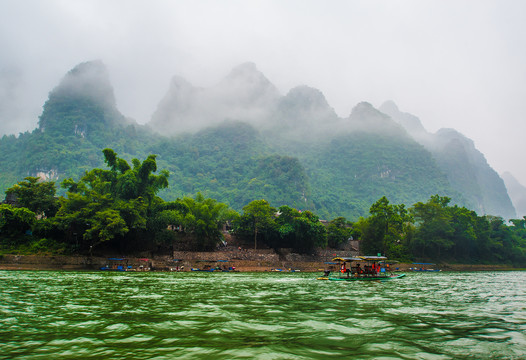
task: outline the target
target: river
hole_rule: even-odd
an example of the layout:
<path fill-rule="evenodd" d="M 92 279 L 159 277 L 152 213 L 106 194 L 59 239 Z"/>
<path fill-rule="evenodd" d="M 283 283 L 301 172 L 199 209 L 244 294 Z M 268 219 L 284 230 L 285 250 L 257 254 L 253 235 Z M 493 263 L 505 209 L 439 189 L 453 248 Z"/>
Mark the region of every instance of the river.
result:
<path fill-rule="evenodd" d="M 328 359 L 526 359 L 526 272 L 464 272 L 410 273 L 404 278 L 382 282 L 344 282 L 318 281 L 313 273 L 136 273 L 37 271 L 0 271 L 0 359 Z"/>

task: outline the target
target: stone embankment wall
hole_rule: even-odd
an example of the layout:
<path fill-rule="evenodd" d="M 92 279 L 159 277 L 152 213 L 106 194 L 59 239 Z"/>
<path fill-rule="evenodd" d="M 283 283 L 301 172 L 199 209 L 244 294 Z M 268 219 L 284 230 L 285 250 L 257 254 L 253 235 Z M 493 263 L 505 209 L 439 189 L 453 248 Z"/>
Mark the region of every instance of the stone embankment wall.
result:
<path fill-rule="evenodd" d="M 107 260 L 103 258 L 79 256 L 62 256 L 58 255 L 54 256 L 34 255 L 0 255 L 0 269 L 19 270 L 81 270 L 98 269 Z"/>
<path fill-rule="evenodd" d="M 349 252 L 328 250 L 324 250 L 311 255 L 302 255 L 288 252 L 284 250 L 278 254 L 272 250 L 236 250 L 209 252 L 175 252 L 173 257 L 167 256 L 154 257 L 147 259 L 136 257 L 125 257 L 121 264 L 137 269 L 141 266 L 150 267 L 154 270 L 168 271 L 183 267 L 183 271 L 189 271 L 193 268 L 201 268 L 207 264 L 211 266 L 224 266 L 228 267 L 235 266 L 238 271 L 271 271 L 275 269 L 289 270 L 289 269 L 315 272 L 328 269 L 336 270 L 336 265 L 329 264 L 331 259 L 337 256 L 352 256 L 356 255 Z M 0 255 L 0 270 L 96 270 L 105 265 L 111 265 L 107 257 L 23 255 Z M 436 267 L 445 271 L 490 271 L 513 270 L 510 266 L 494 265 L 439 264 Z M 399 263 L 394 266 L 405 272 L 415 265 Z M 218 260 L 228 260 L 222 263 Z"/>
<path fill-rule="evenodd" d="M 293 253 L 287 249 L 281 249 L 278 253 L 271 249 L 242 249 L 229 247 L 213 252 L 195 252 L 177 251 L 171 256 L 154 256 L 147 259 L 136 257 L 125 257 L 117 263 L 121 265 L 130 266 L 135 269 L 141 266 L 150 267 L 154 270 L 168 271 L 181 268 L 188 272 L 193 268 L 202 268 L 206 265 L 225 267 L 234 267 L 240 271 L 270 271 L 276 269 L 310 271 L 321 271 L 334 266 L 326 263 L 336 256 L 352 256 L 357 254 L 346 251 L 332 251 L 322 250 L 314 254 L 306 255 Z M 96 270 L 103 266 L 115 264 L 115 262 L 105 257 L 71 256 L 12 255 L 0 255 L 0 269 L 21 270 Z"/>

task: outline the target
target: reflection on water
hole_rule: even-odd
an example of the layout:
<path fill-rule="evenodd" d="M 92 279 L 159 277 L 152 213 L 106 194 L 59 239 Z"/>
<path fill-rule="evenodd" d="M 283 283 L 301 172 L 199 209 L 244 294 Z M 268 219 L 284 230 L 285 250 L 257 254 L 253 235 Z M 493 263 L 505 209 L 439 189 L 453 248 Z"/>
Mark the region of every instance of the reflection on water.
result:
<path fill-rule="evenodd" d="M 70 359 L 74 358 L 187 359 L 320 359 L 331 357 L 362 359 L 526 359 L 526 272 L 436 273 L 409 274 L 405 278 L 384 282 L 343 282 L 315 281 L 316 274 L 298 273 L 145 273 L 0 271 L 0 359 Z"/>

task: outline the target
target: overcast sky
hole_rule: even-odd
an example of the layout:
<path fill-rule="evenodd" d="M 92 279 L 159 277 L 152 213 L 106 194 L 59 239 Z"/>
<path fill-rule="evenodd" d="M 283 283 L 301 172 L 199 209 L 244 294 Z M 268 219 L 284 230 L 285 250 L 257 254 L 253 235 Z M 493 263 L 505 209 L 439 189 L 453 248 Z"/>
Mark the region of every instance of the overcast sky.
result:
<path fill-rule="evenodd" d="M 72 67 L 84 61 L 99 59 L 107 64 L 120 112 L 142 123 L 147 123 L 167 89 L 172 75 L 181 75 L 194 85 L 206 87 L 215 84 L 234 67 L 251 60 L 284 95 L 296 85 L 307 85 L 321 90 L 339 115 L 345 118 L 359 101 L 367 101 L 378 107 L 386 100 L 393 100 L 401 110 L 418 116 L 427 130 L 433 132 L 443 127 L 454 128 L 473 140 L 497 172 L 510 171 L 526 186 L 526 168 L 523 157 L 526 152 L 526 37 L 526 0 L 441 0 L 431 1 L 363 0 L 269 0 L 261 1 L 239 0 L 204 1 L 152 0 L 0 0 L 0 133 L 18 133 L 35 128 L 48 93 Z"/>

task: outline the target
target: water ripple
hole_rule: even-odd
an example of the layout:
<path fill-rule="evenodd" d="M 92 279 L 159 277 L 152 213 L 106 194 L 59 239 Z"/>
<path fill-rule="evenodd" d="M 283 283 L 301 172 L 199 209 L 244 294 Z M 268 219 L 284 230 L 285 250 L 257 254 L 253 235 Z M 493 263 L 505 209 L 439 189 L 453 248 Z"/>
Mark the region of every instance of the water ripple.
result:
<path fill-rule="evenodd" d="M 331 357 L 368 359 L 526 359 L 526 317 L 525 272 L 506 272 L 409 274 L 405 278 L 386 282 L 334 282 L 314 280 L 316 274 L 300 273 L 142 273 L 0 271 L 0 359 L 96 359 L 101 358 L 162 359 L 324 359 Z"/>

